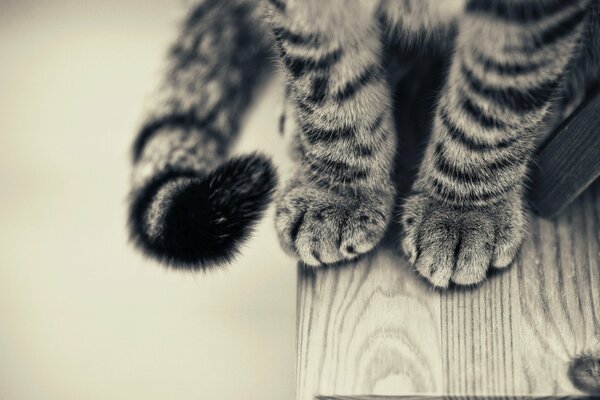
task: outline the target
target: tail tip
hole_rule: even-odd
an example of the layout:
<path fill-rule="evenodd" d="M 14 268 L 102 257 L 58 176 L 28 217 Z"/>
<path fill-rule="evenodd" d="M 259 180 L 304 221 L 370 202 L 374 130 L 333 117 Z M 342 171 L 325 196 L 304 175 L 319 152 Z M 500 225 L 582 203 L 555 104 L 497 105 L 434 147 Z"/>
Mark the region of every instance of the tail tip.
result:
<path fill-rule="evenodd" d="M 228 263 L 238 254 L 240 245 L 247 240 L 254 227 L 269 204 L 277 182 L 277 175 L 270 161 L 257 153 L 228 160 L 212 171 L 202 175 L 195 173 L 172 173 L 156 180 L 137 196 L 131 208 L 130 223 L 133 239 L 144 252 L 174 268 L 193 269 L 203 269 Z"/>

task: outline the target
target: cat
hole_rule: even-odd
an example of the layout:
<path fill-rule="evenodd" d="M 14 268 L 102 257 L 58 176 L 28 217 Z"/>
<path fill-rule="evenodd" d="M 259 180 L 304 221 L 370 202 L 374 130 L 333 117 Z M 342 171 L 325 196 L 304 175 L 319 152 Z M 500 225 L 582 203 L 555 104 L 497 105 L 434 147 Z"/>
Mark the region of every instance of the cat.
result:
<path fill-rule="evenodd" d="M 600 0 L 329 0 L 264 0 L 263 4 L 250 0 L 206 0 L 194 6 L 170 52 L 167 75 L 133 147 L 132 191 L 129 220 L 133 240 L 148 254 L 177 267 L 200 268 L 225 263 L 232 258 L 274 196 L 276 200 L 275 225 L 282 247 L 310 267 L 354 259 L 376 247 L 394 218 L 395 186 L 392 171 L 397 142 L 392 116 L 390 88 L 382 54 L 385 44 L 394 40 L 424 52 L 445 46 L 452 50 L 446 79 L 433 114 L 432 131 L 411 194 L 401 204 L 399 245 L 417 272 L 434 286 L 473 285 L 483 282 L 489 269 L 508 267 L 517 253 L 527 228 L 524 198 L 528 167 L 536 142 L 549 118 L 564 115 L 600 78 Z M 268 158 L 258 154 L 228 158 L 228 150 L 254 92 L 263 77 L 267 60 L 277 58 L 285 71 L 298 129 L 294 142 L 298 161 L 294 176 L 274 195 L 278 177 Z"/>

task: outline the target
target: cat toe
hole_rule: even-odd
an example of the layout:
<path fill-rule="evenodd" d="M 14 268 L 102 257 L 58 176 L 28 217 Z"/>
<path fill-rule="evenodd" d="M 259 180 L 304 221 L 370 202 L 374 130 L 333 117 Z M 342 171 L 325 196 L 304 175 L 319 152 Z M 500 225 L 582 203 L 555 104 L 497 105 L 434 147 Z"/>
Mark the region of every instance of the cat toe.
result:
<path fill-rule="evenodd" d="M 483 281 L 486 277 L 493 253 L 494 247 L 494 224 L 487 216 L 476 212 L 464 215 L 461 223 L 460 232 L 460 242 L 455 251 L 456 263 L 451 281 L 459 285 L 474 285 Z"/>
<path fill-rule="evenodd" d="M 436 287 L 445 288 L 452 283 L 462 286 L 469 286 L 479 284 L 485 280 L 490 266 L 501 268 L 508 266 L 518 251 L 524 229 L 524 218 L 518 202 L 511 206 L 475 211 L 463 211 L 447 207 L 440 203 L 420 196 L 416 196 L 405 203 L 404 214 L 402 218 L 403 232 L 401 247 L 418 273 Z"/>
<path fill-rule="evenodd" d="M 304 264 L 314 267 L 350 260 L 372 250 L 382 238 L 388 224 L 392 203 L 390 195 L 389 201 L 372 201 L 339 195 L 316 188 L 308 184 L 294 186 L 290 186 L 279 199 L 276 214 L 276 228 L 283 248 L 300 259 Z"/>
<path fill-rule="evenodd" d="M 513 218 L 510 223 L 502 226 L 498 230 L 496 240 L 496 245 L 492 262 L 492 266 L 498 269 L 502 269 L 508 267 L 512 262 L 516 256 L 520 248 L 526 229 L 525 213 L 515 213 Z"/>

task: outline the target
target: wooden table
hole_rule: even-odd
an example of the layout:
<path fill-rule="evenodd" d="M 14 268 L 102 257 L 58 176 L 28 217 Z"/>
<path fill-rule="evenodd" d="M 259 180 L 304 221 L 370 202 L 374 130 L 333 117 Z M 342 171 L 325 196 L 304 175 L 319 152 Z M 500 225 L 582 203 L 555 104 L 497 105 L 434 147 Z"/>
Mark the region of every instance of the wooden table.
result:
<path fill-rule="evenodd" d="M 511 269 L 495 274 L 479 288 L 436 291 L 418 277 L 397 250 L 396 233 L 392 232 L 378 249 L 363 259 L 340 267 L 315 270 L 299 268 L 298 280 L 297 361 L 297 400 L 328 399 L 372 399 L 374 395 L 391 396 L 386 399 L 420 396 L 516 396 L 578 396 L 587 394 L 575 386 L 569 370 L 570 366 L 586 367 L 600 379 L 600 182 L 596 182 L 559 216 L 550 220 L 532 217 L 530 233 Z M 396 91 L 396 126 L 403 130 L 398 169 L 400 186 L 406 189 L 419 159 L 410 158 L 421 137 L 416 133 L 429 130 L 427 113 L 440 82 L 430 79 L 442 65 L 426 67 L 420 61 L 415 77 L 401 81 Z M 592 355 L 592 364 L 572 363 L 581 355 Z M 419 90 L 414 87 L 420 79 Z"/>
<path fill-rule="evenodd" d="M 436 291 L 419 278 L 403 257 L 399 256 L 390 240 L 368 257 L 345 266 L 314 271 L 299 267 L 297 342 L 297 400 L 312 400 L 317 395 L 359 396 L 376 395 L 401 396 L 427 395 L 544 396 L 564 396 L 584 394 L 573 385 L 568 373 L 569 365 L 576 356 L 600 350 L 600 185 L 596 183 L 554 220 L 533 219 L 531 225 L 532 234 L 525 242 L 520 254 L 509 270 L 492 276 L 481 287 L 471 290 Z"/>

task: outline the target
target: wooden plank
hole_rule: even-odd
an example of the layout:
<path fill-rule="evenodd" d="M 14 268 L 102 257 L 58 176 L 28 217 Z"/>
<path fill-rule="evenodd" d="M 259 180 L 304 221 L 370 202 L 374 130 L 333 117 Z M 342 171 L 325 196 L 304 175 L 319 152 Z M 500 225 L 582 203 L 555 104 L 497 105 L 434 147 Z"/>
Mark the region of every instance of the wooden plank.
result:
<path fill-rule="evenodd" d="M 423 399 L 431 400 L 466 400 L 470 399 L 489 400 L 533 400 L 556 399 L 556 397 L 542 397 L 520 396 L 513 396 L 509 397 L 505 396 L 496 396 L 488 397 L 482 396 L 478 397 L 466 396 L 426 396 L 428 397 L 420 396 L 396 396 L 392 397 L 388 396 L 317 396 L 316 400 L 425 400 Z M 568 396 L 566 397 L 561 397 L 561 400 L 589 400 L 596 399 L 599 397 L 589 396 Z"/>
<path fill-rule="evenodd" d="M 575 387 L 568 373 L 569 365 L 576 356 L 600 351 L 600 184 L 595 184 L 554 220 L 532 219 L 531 232 L 514 264 L 506 272 L 494 275 L 481 287 L 471 290 L 435 291 L 417 277 L 403 257 L 398 256 L 391 238 L 368 257 L 346 266 L 313 271 L 300 268 L 298 283 L 297 400 L 312 400 L 317 395 L 371 396 L 375 395 L 398 396 L 574 396 L 587 394 Z"/>
<path fill-rule="evenodd" d="M 540 149 L 534 166 L 533 177 L 533 188 L 530 195 L 532 207 L 541 215 L 548 217 L 558 213 L 587 187 L 600 176 L 600 91 L 589 97 L 555 132 Z"/>
<path fill-rule="evenodd" d="M 309 400 L 320 394 L 322 399 L 375 399 L 374 395 L 382 395 L 385 400 L 419 396 L 452 398 L 456 396 L 545 397 L 585 395 L 584 384 L 574 384 L 568 369 L 575 357 L 587 354 L 600 358 L 600 181 L 589 189 L 560 216 L 550 221 L 532 217 L 531 232 L 513 266 L 504 273 L 493 275 L 482 287 L 472 290 L 435 291 L 416 275 L 397 249 L 394 231 L 375 252 L 359 261 L 337 268 L 327 268 L 316 271 L 298 269 L 297 400 Z M 401 196 L 405 196 L 421 155 L 413 149 L 422 148 L 430 128 L 432 104 L 443 77 L 444 62 L 419 59 L 415 62 L 416 68 L 396 85 L 396 126 L 402 131 L 397 176 Z M 584 369 L 600 376 L 600 360 Z M 574 126 L 567 122 L 566 127 L 573 132 Z"/>

